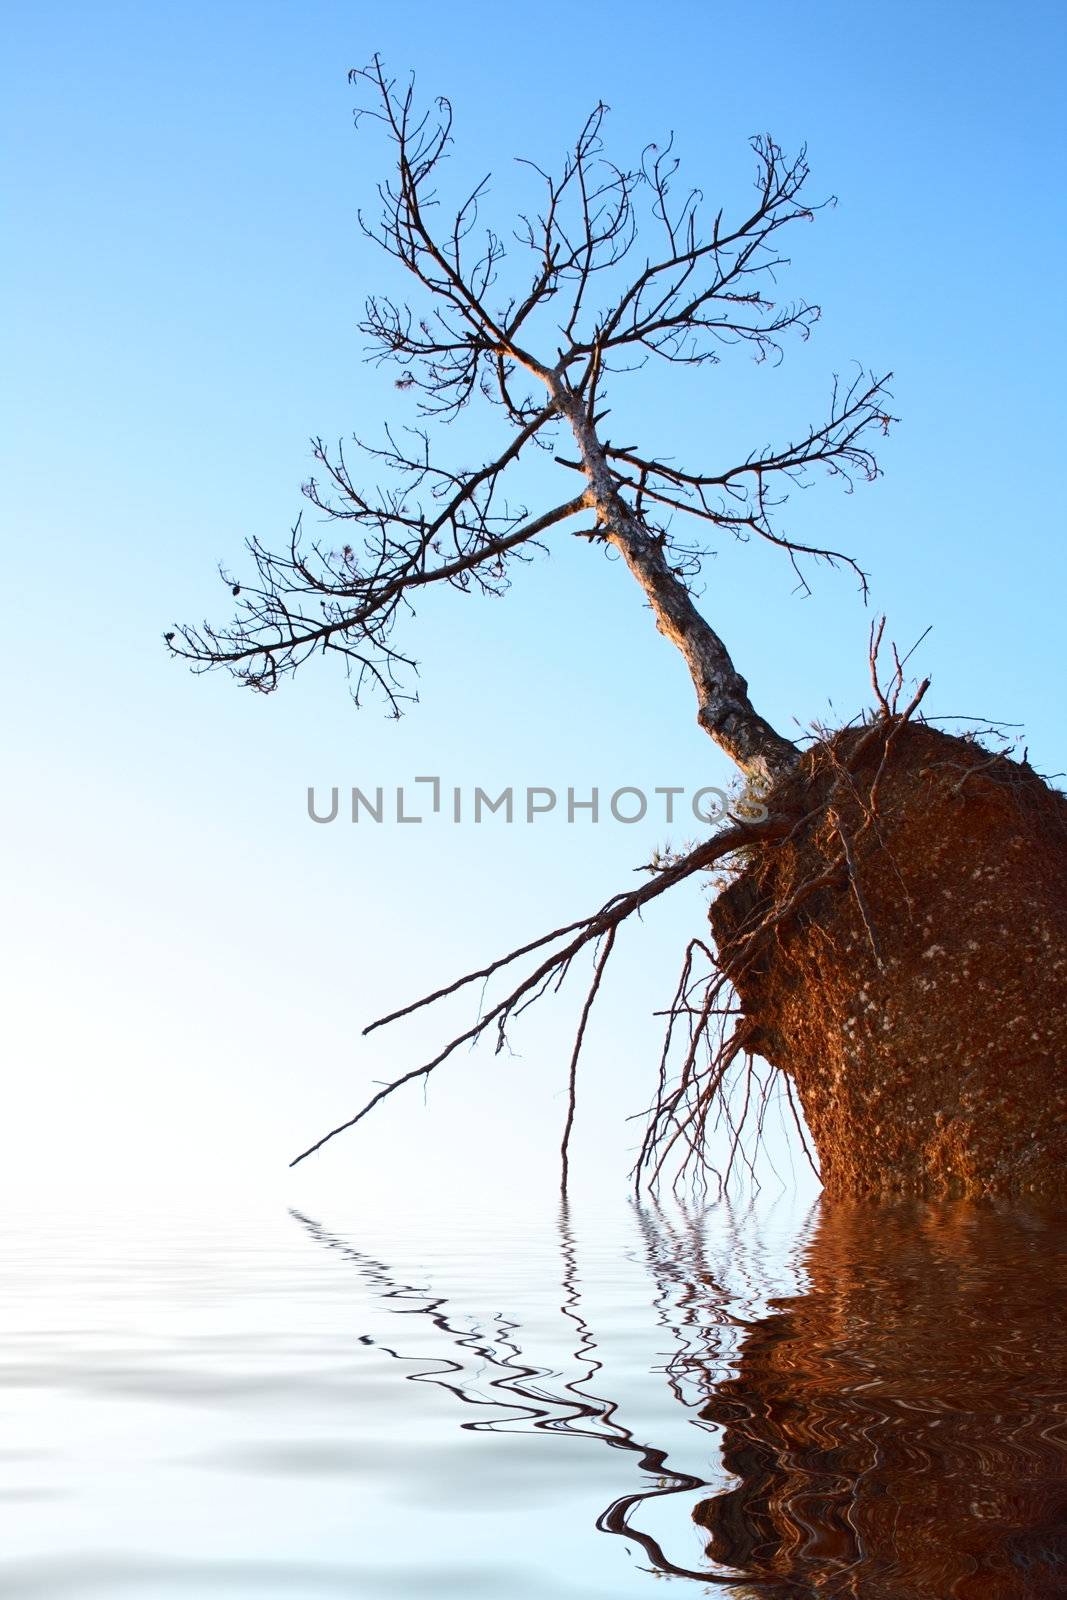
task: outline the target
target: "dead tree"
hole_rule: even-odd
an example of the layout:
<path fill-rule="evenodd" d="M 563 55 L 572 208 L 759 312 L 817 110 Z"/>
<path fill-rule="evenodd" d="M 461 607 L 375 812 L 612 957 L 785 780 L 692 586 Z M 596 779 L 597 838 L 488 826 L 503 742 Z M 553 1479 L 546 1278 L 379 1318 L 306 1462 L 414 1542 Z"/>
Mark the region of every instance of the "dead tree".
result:
<path fill-rule="evenodd" d="M 299 521 L 282 549 L 250 541 L 252 577 L 223 575 L 239 605 L 228 626 L 180 626 L 165 636 L 172 653 L 198 670 L 225 667 L 247 686 L 267 693 L 317 655 L 341 658 L 357 702 L 373 686 L 395 715 L 410 697 L 413 662 L 402 627 L 429 585 L 500 595 L 515 563 L 550 541 L 575 537 L 619 552 L 663 635 L 681 652 L 695 688 L 698 723 L 760 792 L 777 792 L 799 763 L 800 751 L 758 712 L 724 640 L 693 599 L 712 535 L 769 541 L 802 573 L 810 561 L 850 568 L 865 590 L 865 576 L 850 555 L 793 541 L 778 520 L 789 490 L 824 470 L 848 487 L 879 474 L 871 442 L 890 428 L 887 375 L 832 382 L 824 420 L 735 461 L 675 462 L 670 438 L 618 445 L 605 430 L 612 390 L 649 362 L 701 367 L 735 353 L 778 362 L 789 338 L 806 338 L 820 313 L 815 304 L 776 298 L 786 229 L 815 215 L 805 151 L 789 158 L 769 135 L 754 138 L 755 198 L 736 215 L 704 209 L 699 190 L 676 188 L 679 163 L 671 145 L 646 147 L 635 166 L 618 166 L 603 152 L 604 104 L 597 105 L 558 170 L 526 164 L 539 203 L 506 234 L 485 223 L 487 177 L 447 211 L 437 195 L 453 136 L 448 101 L 420 112 L 411 85 L 398 85 L 376 60 L 350 77 L 368 100 L 356 118 L 375 122 L 391 147 L 393 172 L 379 188 L 380 212 L 360 226 L 411 277 L 412 301 L 370 296 L 361 325 L 372 361 L 393 365 L 398 390 L 412 392 L 420 416 L 417 427 L 386 426 L 383 439 L 332 448 L 315 439 L 316 473 L 302 491 L 331 534 L 310 539 Z M 439 1055 L 382 1090 L 346 1127 L 407 1081 L 426 1077 L 462 1043 L 495 1028 L 499 1041 L 516 1010 L 564 974 L 587 945 L 598 953 L 572 1061 L 567 1135 L 573 1119 L 576 1067 L 588 1013 L 620 923 L 655 897 L 739 849 L 784 839 L 798 827 L 798 815 L 775 810 L 758 826 L 737 821 L 582 921 L 554 931 L 416 1004 L 422 1005 L 525 961 L 531 970 Z M 665 1063 L 641 1166 L 646 1176 L 661 1172 L 666 1149 L 700 1155 L 708 1109 L 724 1106 L 723 1087 L 732 1062 L 752 1059 L 744 1025 L 697 1067 L 715 1017 L 728 1012 L 731 974 L 715 964 L 699 982 L 690 949 L 668 1027 L 668 1047 L 679 1023 L 689 1029 L 677 1084 L 669 1090 Z M 556 504 L 531 512 L 509 491 L 520 463 L 540 448 L 558 464 L 562 491 Z M 476 471 L 449 462 L 449 422 L 476 405 L 485 408 L 484 436 L 497 439 Z"/>

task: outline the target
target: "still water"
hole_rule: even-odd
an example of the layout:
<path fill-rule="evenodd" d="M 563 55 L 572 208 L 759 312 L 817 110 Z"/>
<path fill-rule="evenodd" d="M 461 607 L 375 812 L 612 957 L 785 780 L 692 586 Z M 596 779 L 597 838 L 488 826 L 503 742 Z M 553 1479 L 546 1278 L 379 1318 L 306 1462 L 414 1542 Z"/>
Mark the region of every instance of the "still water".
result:
<path fill-rule="evenodd" d="M 1067 1260 L 1062 1216 L 979 1207 L 734 1206 L 557 1211 L 541 1199 L 466 1216 L 396 1212 L 100 1223 L 7 1218 L 0 1239 L 5 1289 L 0 1336 L 0 1594 L 12 1597 L 378 1597 L 620 1600 L 671 1584 L 679 1595 L 868 1596 L 875 1600 L 1034 1600 L 1067 1593 L 1067 1337 L 1062 1316 Z"/>

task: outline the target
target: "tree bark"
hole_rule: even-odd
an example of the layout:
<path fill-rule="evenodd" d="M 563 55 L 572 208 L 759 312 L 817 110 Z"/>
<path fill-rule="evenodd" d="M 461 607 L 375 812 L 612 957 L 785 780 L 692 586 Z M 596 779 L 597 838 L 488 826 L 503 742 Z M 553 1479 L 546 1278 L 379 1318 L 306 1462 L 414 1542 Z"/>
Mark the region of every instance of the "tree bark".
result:
<path fill-rule="evenodd" d="M 558 373 L 549 374 L 549 388 L 558 409 L 572 427 L 588 485 L 586 502 L 595 512 L 603 538 L 617 548 L 648 599 L 659 631 L 682 653 L 697 694 L 699 724 L 748 778 L 770 785 L 797 764 L 798 750 L 754 710 L 746 681 L 738 671 L 723 641 L 697 610 L 687 586 L 666 560 L 662 540 L 649 530 L 638 514 L 619 496 L 600 441 L 582 401 Z"/>

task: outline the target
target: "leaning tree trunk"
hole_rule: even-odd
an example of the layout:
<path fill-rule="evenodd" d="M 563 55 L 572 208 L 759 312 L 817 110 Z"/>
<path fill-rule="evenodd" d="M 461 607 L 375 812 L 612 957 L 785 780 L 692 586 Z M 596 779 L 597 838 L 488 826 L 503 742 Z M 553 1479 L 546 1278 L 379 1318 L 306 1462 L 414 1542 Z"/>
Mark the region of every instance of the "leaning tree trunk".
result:
<path fill-rule="evenodd" d="M 550 395 L 572 429 L 601 536 L 619 550 L 650 604 L 658 629 L 682 653 L 697 693 L 699 724 L 747 776 L 768 789 L 767 806 L 795 820 L 788 839 L 754 846 L 750 865 L 712 908 L 712 932 L 743 1009 L 745 1045 L 794 1079 L 817 1148 L 824 1187 L 831 1193 L 1059 1193 L 1067 1135 L 1067 801 L 1024 765 L 895 714 L 881 695 L 883 716 L 874 727 L 846 730 L 803 755 L 757 712 L 726 646 L 697 609 L 687 586 L 665 557 L 663 542 L 619 492 L 592 418 L 559 372 L 546 374 Z"/>
<path fill-rule="evenodd" d="M 922 724 L 889 720 L 872 740 L 870 729 L 849 730 L 806 753 L 797 772 L 773 798 L 807 818 L 788 841 L 763 849 L 712 906 L 712 929 L 751 1028 L 750 1047 L 794 1079 L 818 1152 L 824 1186 L 832 1194 L 1060 1194 L 1067 1140 L 1067 802 L 1028 767 Z"/>
<path fill-rule="evenodd" d="M 548 374 L 549 389 L 556 406 L 571 426 L 589 486 L 585 500 L 595 510 L 601 536 L 619 551 L 650 604 L 659 631 L 681 652 L 697 694 L 699 724 L 746 776 L 767 784 L 792 769 L 799 756 L 795 746 L 781 735 L 756 711 L 749 696 L 747 682 L 738 670 L 721 638 L 697 609 L 689 590 L 665 556 L 663 537 L 656 534 L 618 492 L 603 447 L 580 399 L 557 374 Z"/>

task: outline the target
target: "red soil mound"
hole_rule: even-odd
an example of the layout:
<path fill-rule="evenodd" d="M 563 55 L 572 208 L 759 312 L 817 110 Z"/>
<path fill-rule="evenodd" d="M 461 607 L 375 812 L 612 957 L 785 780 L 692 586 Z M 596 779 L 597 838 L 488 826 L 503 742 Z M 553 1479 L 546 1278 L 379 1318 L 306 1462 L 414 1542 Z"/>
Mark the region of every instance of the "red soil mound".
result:
<path fill-rule="evenodd" d="M 808 752 L 788 791 L 771 797 L 772 807 L 809 815 L 790 840 L 761 850 L 711 908 L 713 932 L 747 1018 L 755 1025 L 753 1049 L 794 1079 L 818 1151 L 825 1189 L 840 1196 L 879 1193 L 1060 1195 L 1067 1134 L 1067 801 L 1028 767 L 922 724 L 897 721 L 873 738 L 869 729 L 848 729 Z M 762 921 L 764 933 L 745 938 Z"/>

